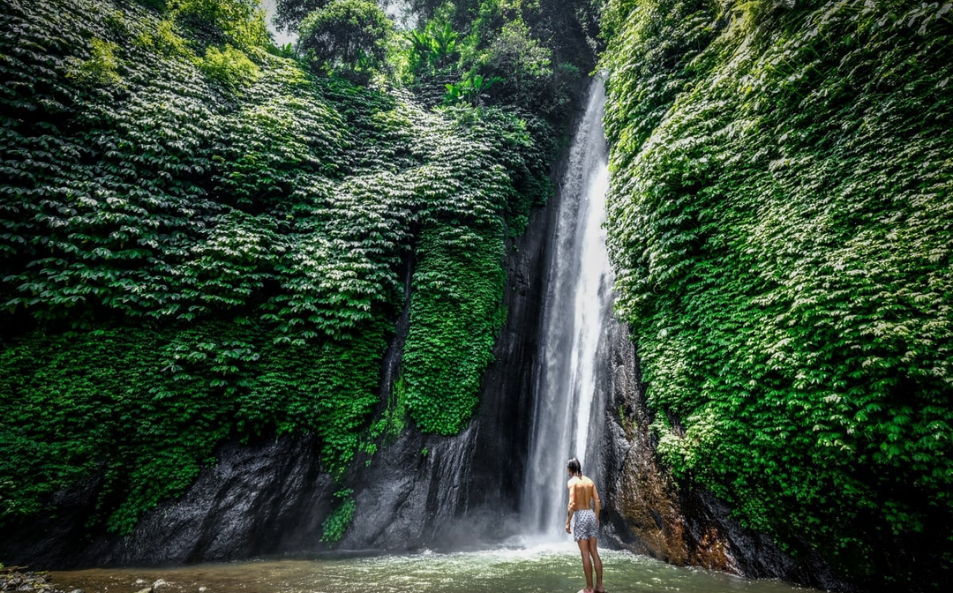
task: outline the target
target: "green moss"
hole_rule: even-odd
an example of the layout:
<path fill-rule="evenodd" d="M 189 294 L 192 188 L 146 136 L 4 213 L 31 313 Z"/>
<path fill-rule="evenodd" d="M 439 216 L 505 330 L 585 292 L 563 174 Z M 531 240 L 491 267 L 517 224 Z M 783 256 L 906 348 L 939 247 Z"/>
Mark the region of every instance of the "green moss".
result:
<path fill-rule="evenodd" d="M 381 363 L 403 298 L 402 262 L 412 250 L 418 261 L 407 354 L 385 429 L 398 435 L 408 413 L 426 429 L 446 433 L 467 422 L 504 313 L 501 309 L 504 235 L 527 215 L 530 203 L 546 198 L 545 126 L 500 109 L 427 111 L 400 92 L 364 88 L 334 77 L 314 79 L 295 62 L 233 42 L 238 27 L 211 20 L 180 19 L 172 2 L 164 12 L 124 3 L 77 0 L 68 14 L 53 0 L 25 4 L 0 0 L 0 29 L 20 33 L 0 38 L 0 58 L 10 82 L 0 100 L 0 328 L 0 475 L 19 484 L 0 493 L 0 525 L 20 523 L 48 510 L 53 494 L 89 480 L 102 480 L 95 522 L 119 533 L 131 530 L 144 512 L 184 492 L 221 442 L 309 432 L 319 437 L 323 470 L 343 478 L 359 450 L 372 454 Z M 87 60 L 88 39 L 98 40 L 101 70 L 122 78 L 118 84 L 86 84 L 65 75 L 64 65 Z M 351 501 L 336 521 L 327 533 L 342 534 Z M 419 415 L 430 408 L 444 411 L 430 425 Z M 432 289 L 430 278 L 451 276 L 446 289 Z M 478 322 L 467 329 L 457 316 L 466 314 Z M 437 378 L 432 390 L 420 378 L 433 372 Z"/>
<path fill-rule="evenodd" d="M 741 520 L 794 550 L 805 540 L 852 577 L 881 582 L 926 582 L 953 566 L 950 535 L 953 522 L 953 407 L 953 341 L 951 253 L 953 216 L 950 121 L 953 103 L 945 88 L 951 75 L 953 36 L 940 6 L 905 2 L 712 3 L 660 0 L 615 3 L 610 14 L 611 31 L 605 65 L 611 70 L 606 125 L 612 148 L 608 228 L 611 256 L 617 268 L 618 310 L 635 330 L 662 454 L 682 482 L 698 481 L 734 505 Z M 900 549 L 928 556 L 937 570 L 916 574 Z"/>

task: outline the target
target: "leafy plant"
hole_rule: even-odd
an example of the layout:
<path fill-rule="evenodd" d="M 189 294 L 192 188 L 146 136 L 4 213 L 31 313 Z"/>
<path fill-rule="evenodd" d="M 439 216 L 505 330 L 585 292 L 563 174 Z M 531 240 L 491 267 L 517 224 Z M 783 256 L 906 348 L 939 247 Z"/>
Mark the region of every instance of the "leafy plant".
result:
<path fill-rule="evenodd" d="M 327 6 L 331 0 L 276 0 L 275 5 L 276 14 L 274 20 L 276 26 L 281 29 L 288 31 L 297 30 L 304 19 L 310 14 Z"/>
<path fill-rule="evenodd" d="M 114 53 L 120 48 L 116 43 L 105 41 L 101 39 L 95 38 L 90 41 L 90 58 L 79 63 L 76 68 L 68 74 L 85 84 L 114 85 L 121 83 L 122 79 L 117 72 L 118 63 Z"/>
<path fill-rule="evenodd" d="M 805 541 L 846 574 L 878 588 L 901 582 L 936 589 L 953 564 L 950 526 L 953 522 L 953 407 L 953 321 L 950 317 L 953 187 L 946 123 L 953 109 L 946 82 L 953 75 L 950 32 L 942 6 L 903 2 L 728 3 L 724 7 L 684 0 L 637 0 L 612 3 L 606 21 L 611 24 L 604 64 L 610 70 L 605 123 L 612 150 L 607 242 L 617 271 L 618 312 L 634 328 L 661 455 L 684 484 L 702 484 L 733 505 L 740 520 L 797 553 Z M 922 571 L 910 569 L 913 556 L 936 568 Z"/>
<path fill-rule="evenodd" d="M 196 61 L 194 53 L 183 38 L 175 30 L 174 20 L 166 19 L 159 22 L 155 29 L 145 28 L 135 37 L 134 42 L 139 48 L 146 50 L 154 50 L 169 58 L 186 58 Z"/>
<path fill-rule="evenodd" d="M 497 77 L 486 79 L 481 75 L 477 74 L 465 77 L 461 82 L 454 84 L 446 84 L 447 93 L 444 98 L 444 105 L 453 105 L 459 103 L 467 103 L 473 106 L 482 106 L 488 90 L 504 79 Z"/>
<path fill-rule="evenodd" d="M 264 19 L 264 11 L 261 7 L 259 0 L 169 0 L 168 4 L 175 18 L 186 23 L 199 26 L 204 32 L 245 50 L 264 47 L 269 43 L 270 37 Z"/>
<path fill-rule="evenodd" d="M 311 12 L 301 25 L 298 48 L 316 69 L 339 68 L 360 72 L 377 70 L 382 64 L 386 54 L 385 40 L 392 27 L 392 23 L 376 3 L 366 0 L 333 0 L 324 7 Z"/>
<path fill-rule="evenodd" d="M 411 42 L 410 60 L 409 60 L 411 71 L 415 74 L 434 73 L 452 65 L 458 56 L 457 47 L 459 36 L 453 29 L 449 22 L 439 22 L 432 20 L 427 23 L 423 31 L 410 31 L 406 34 Z"/>
<path fill-rule="evenodd" d="M 8 82 L 0 101 L 0 411 L 0 475 L 17 483 L 17 489 L 1 488 L 0 529 L 25 524 L 51 509 L 54 494 L 94 481 L 100 485 L 91 529 L 128 533 L 144 513 L 184 492 L 224 441 L 245 441 L 307 431 L 319 439 L 322 470 L 343 480 L 358 451 L 373 453 L 377 436 L 386 441 L 431 407 L 445 411 L 427 429 L 446 432 L 467 422 L 502 319 L 504 241 L 524 222 L 531 206 L 547 198 L 551 128 L 532 117 L 492 108 L 453 107 L 430 112 L 403 93 L 364 88 L 334 75 L 314 77 L 292 60 L 230 43 L 226 34 L 177 17 L 171 2 L 167 12 L 123 2 L 76 0 L 66 12 L 58 0 L 26 3 L 0 0 L 0 55 Z M 413 283 L 411 335 L 390 413 L 382 427 L 375 420 L 382 362 L 404 294 L 403 264 L 411 255 L 419 261 Z M 89 39 L 98 39 L 113 52 L 119 84 L 88 84 L 65 74 L 88 58 Z M 327 533 L 344 533 L 348 501 Z M 465 310 L 477 320 L 468 327 L 450 316 Z M 420 379 L 440 368 L 433 384 Z"/>
<path fill-rule="evenodd" d="M 223 51 L 213 46 L 209 46 L 201 63 L 200 67 L 206 75 L 212 79 L 226 84 L 232 87 L 244 86 L 254 81 L 260 74 L 259 67 L 248 58 L 246 54 L 230 45 L 226 45 Z"/>
<path fill-rule="evenodd" d="M 350 488 L 335 493 L 335 498 L 344 499 L 327 518 L 322 525 L 323 530 L 322 541 L 333 545 L 339 541 L 343 536 L 351 522 L 356 507 L 356 503 L 353 497 L 353 492 Z"/>

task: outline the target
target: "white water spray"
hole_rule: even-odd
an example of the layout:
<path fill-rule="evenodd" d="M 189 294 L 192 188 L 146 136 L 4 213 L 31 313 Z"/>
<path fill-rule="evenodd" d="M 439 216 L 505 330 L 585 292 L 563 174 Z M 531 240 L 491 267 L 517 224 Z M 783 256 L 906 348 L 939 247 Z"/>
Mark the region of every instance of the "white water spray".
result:
<path fill-rule="evenodd" d="M 605 100 L 604 81 L 599 77 L 592 82 L 586 111 L 573 139 L 567 168 L 560 186 L 558 219 L 552 251 L 540 346 L 540 363 L 526 480 L 521 507 L 528 535 L 537 534 L 548 539 L 555 538 L 561 531 L 568 501 L 566 460 L 574 456 L 581 461 L 586 472 L 587 454 L 595 450 L 593 441 L 602 435 L 590 431 L 594 398 L 598 388 L 597 349 L 611 309 L 613 279 L 606 249 L 603 228 L 608 177 L 607 149 L 602 122 Z"/>

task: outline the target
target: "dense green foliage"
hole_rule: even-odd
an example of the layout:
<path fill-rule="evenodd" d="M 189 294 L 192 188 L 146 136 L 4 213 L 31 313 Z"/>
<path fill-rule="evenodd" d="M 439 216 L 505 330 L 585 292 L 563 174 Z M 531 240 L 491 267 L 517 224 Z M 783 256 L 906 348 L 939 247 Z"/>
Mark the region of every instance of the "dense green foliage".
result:
<path fill-rule="evenodd" d="M 582 76 L 593 67 L 594 50 L 586 44 L 587 32 L 580 23 L 580 17 L 593 10 L 589 2 L 574 0 L 465 0 L 456 2 L 417 2 L 421 17 L 417 30 L 408 32 L 405 68 L 398 67 L 399 74 L 424 101 L 431 100 L 435 90 L 446 97 L 445 103 L 452 104 L 462 101 L 472 104 L 509 105 L 542 117 L 554 125 L 563 126 L 571 117 L 574 92 Z"/>
<path fill-rule="evenodd" d="M 505 239 L 522 233 L 530 207 L 544 203 L 549 191 L 545 166 L 553 158 L 553 126 L 561 124 L 571 99 L 571 83 L 578 81 L 580 69 L 567 61 L 557 77 L 552 68 L 554 49 L 541 40 L 550 21 L 539 4 L 520 1 L 506 3 L 493 0 L 437 3 L 423 9 L 416 30 L 394 31 L 378 26 L 380 11 L 372 3 L 353 1 L 317 2 L 290 0 L 278 3 L 278 21 L 287 28 L 301 32 L 297 52 L 319 70 L 350 68 L 365 72 L 379 69 L 386 44 L 389 54 L 389 73 L 416 91 L 426 104 L 451 106 L 445 113 L 459 124 L 452 134 L 439 139 L 440 165 L 422 168 L 426 177 L 414 183 L 428 184 L 424 199 L 446 205 L 433 219 L 421 218 L 418 239 L 418 261 L 412 284 L 411 324 L 404 352 L 398 404 L 426 431 L 452 435 L 461 429 L 477 405 L 481 374 L 492 357 L 492 345 L 505 317 L 499 299 L 505 284 L 503 265 Z M 504 198 L 493 204 L 473 200 L 481 191 Z M 397 177 L 382 182 L 409 192 Z M 511 127 L 513 107 L 521 115 L 516 128 Z M 506 111 L 469 108 L 501 105 Z M 491 70 L 504 76 L 483 76 L 482 72 Z M 501 165 L 487 168 L 487 158 Z M 585 63 L 585 54 L 573 57 Z"/>
<path fill-rule="evenodd" d="M 411 30 L 408 37 L 412 44 L 408 54 L 408 65 L 411 73 L 416 76 L 427 75 L 433 75 L 453 65 L 455 61 L 459 59 L 458 46 L 460 35 L 453 29 L 451 24 L 443 20 L 432 19 L 419 31 Z"/>
<path fill-rule="evenodd" d="M 663 455 L 678 478 L 703 484 L 734 505 L 741 520 L 795 550 L 804 542 L 819 549 L 850 576 L 878 583 L 926 581 L 936 587 L 953 567 L 953 251 L 953 93 L 953 34 L 950 5 L 896 0 L 710 2 L 698 0 L 619 0 L 611 2 L 605 22 L 609 45 L 604 62 L 610 73 L 606 126 L 612 148 L 609 243 L 618 274 L 618 310 L 634 328 Z"/>
<path fill-rule="evenodd" d="M 310 13 L 301 24 L 298 48 L 312 65 L 321 68 L 344 68 L 358 72 L 374 71 L 380 67 L 386 55 L 386 39 L 392 28 L 392 23 L 376 3 L 368 0 L 331 0 L 326 6 Z"/>
<path fill-rule="evenodd" d="M 223 440 L 264 438 L 295 431 L 319 436 L 324 468 L 340 478 L 358 450 L 381 431 L 370 431 L 383 353 L 405 299 L 401 270 L 407 257 L 417 261 L 409 307 L 412 320 L 400 385 L 406 385 L 387 425 L 400 428 L 404 411 L 424 429 L 449 434 L 467 422 L 501 322 L 505 240 L 524 228 L 529 206 L 546 198 L 547 126 L 497 109 L 424 110 L 399 90 L 361 87 L 333 76 L 313 77 L 294 61 L 275 56 L 254 32 L 261 30 L 261 14 L 246 0 L 143 3 L 79 0 L 69 2 L 0 0 L 0 114 L 0 416 L 0 525 L 10 525 L 46 510 L 54 492 L 94 483 L 98 521 L 117 532 L 129 531 L 144 511 L 184 490 Z M 348 498 L 325 528 L 329 541 L 338 538 L 354 508 Z"/>
<path fill-rule="evenodd" d="M 329 4 L 329 0 L 276 0 L 275 4 L 276 12 L 274 19 L 276 25 L 280 28 L 286 30 L 297 30 L 303 20 L 312 12 L 320 9 Z"/>
<path fill-rule="evenodd" d="M 323 532 L 321 540 L 333 545 L 339 541 L 344 534 L 352 519 L 356 506 L 356 502 L 352 496 L 353 490 L 349 489 L 345 489 L 335 493 L 335 498 L 344 499 L 329 515 L 322 525 Z"/>

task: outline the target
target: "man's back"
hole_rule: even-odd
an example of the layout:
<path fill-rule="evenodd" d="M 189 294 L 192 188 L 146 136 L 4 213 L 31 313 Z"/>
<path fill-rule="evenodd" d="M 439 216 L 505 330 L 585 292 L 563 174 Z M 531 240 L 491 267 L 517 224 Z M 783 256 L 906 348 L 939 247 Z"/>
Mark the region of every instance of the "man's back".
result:
<path fill-rule="evenodd" d="M 569 511 L 575 511 L 591 509 L 593 500 L 598 500 L 598 496 L 596 492 L 594 483 L 588 477 L 582 476 L 575 476 L 569 480 L 568 485 L 570 493 L 570 500 Z"/>

